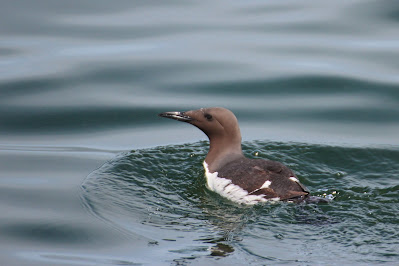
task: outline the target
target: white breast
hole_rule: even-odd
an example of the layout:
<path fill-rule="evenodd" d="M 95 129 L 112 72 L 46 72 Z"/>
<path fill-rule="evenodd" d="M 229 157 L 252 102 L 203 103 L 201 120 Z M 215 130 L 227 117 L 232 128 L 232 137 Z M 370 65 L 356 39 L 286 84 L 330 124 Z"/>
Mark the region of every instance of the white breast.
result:
<path fill-rule="evenodd" d="M 238 186 L 232 183 L 229 179 L 218 177 L 218 172 L 213 172 L 212 174 L 209 170 L 208 165 L 204 160 L 203 164 L 207 181 L 207 185 L 209 189 L 232 201 L 239 203 L 252 205 L 260 202 L 264 202 L 269 201 L 262 195 L 250 195 L 249 192 Z M 266 181 L 261 188 L 257 189 L 258 190 L 262 188 L 270 186 L 270 181 Z M 280 199 L 279 198 L 274 198 L 269 200 L 276 201 Z"/>

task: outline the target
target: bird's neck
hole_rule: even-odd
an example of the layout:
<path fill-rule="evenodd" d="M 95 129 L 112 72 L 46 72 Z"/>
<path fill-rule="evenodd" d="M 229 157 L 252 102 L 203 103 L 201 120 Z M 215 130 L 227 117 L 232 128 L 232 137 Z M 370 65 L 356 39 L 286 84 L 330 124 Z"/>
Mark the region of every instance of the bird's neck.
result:
<path fill-rule="evenodd" d="M 244 157 L 241 146 L 241 138 L 234 140 L 229 139 L 228 141 L 223 139 L 210 139 L 210 146 L 209 151 L 205 159 L 205 161 L 207 164 L 210 172 L 216 172 L 222 167 L 228 163 L 237 159 Z"/>

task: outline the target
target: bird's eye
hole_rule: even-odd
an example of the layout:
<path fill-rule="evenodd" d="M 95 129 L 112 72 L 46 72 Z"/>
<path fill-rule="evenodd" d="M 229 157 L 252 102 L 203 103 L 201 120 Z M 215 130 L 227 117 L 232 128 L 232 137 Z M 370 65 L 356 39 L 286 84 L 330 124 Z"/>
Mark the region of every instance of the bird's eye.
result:
<path fill-rule="evenodd" d="M 204 117 L 209 121 L 213 120 L 212 119 L 212 115 L 207 113 L 203 115 L 205 116 Z"/>

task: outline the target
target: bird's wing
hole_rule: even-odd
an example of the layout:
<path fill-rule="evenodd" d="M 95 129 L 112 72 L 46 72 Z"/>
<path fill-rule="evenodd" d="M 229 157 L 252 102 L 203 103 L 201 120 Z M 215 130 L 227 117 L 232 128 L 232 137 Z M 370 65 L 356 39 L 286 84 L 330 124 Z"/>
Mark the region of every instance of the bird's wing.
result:
<path fill-rule="evenodd" d="M 296 176 L 293 171 L 281 163 L 273 161 L 262 160 L 258 160 L 257 165 L 253 166 L 253 175 L 261 179 L 263 176 L 265 179 L 264 183 L 268 185 L 261 188 L 253 193 L 260 194 L 265 194 L 266 198 L 271 198 L 276 196 L 283 200 L 305 196 L 309 194 L 309 190 L 302 184 L 301 184 Z"/>
<path fill-rule="evenodd" d="M 263 195 L 267 198 L 278 198 L 281 200 L 286 200 L 291 198 L 295 198 L 308 195 L 309 193 L 307 189 L 299 182 L 292 170 L 279 162 L 255 159 L 255 160 L 247 159 L 243 165 L 243 161 L 232 162 L 224 167 L 218 174 L 219 177 L 230 179 L 232 183 L 239 186 L 245 190 L 251 195 Z"/>

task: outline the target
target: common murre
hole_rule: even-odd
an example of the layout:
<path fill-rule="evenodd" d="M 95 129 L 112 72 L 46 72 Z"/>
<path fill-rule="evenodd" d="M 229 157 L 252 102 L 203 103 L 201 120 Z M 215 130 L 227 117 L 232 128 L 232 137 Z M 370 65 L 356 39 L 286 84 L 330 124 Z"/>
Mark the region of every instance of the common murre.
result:
<path fill-rule="evenodd" d="M 189 123 L 199 128 L 208 136 L 210 145 L 209 151 L 203 163 L 207 181 L 207 185 L 209 189 L 216 192 L 234 202 L 246 204 L 255 204 L 259 202 L 274 201 L 285 201 L 300 202 L 305 200 L 312 202 L 327 201 L 326 199 L 309 196 L 309 190 L 303 185 L 299 181 L 293 171 L 286 166 L 279 162 L 261 159 L 250 159 L 245 157 L 242 152 L 241 143 L 241 134 L 237 119 L 233 113 L 227 109 L 219 107 L 205 108 L 183 112 L 168 112 L 160 113 L 159 116 Z"/>

